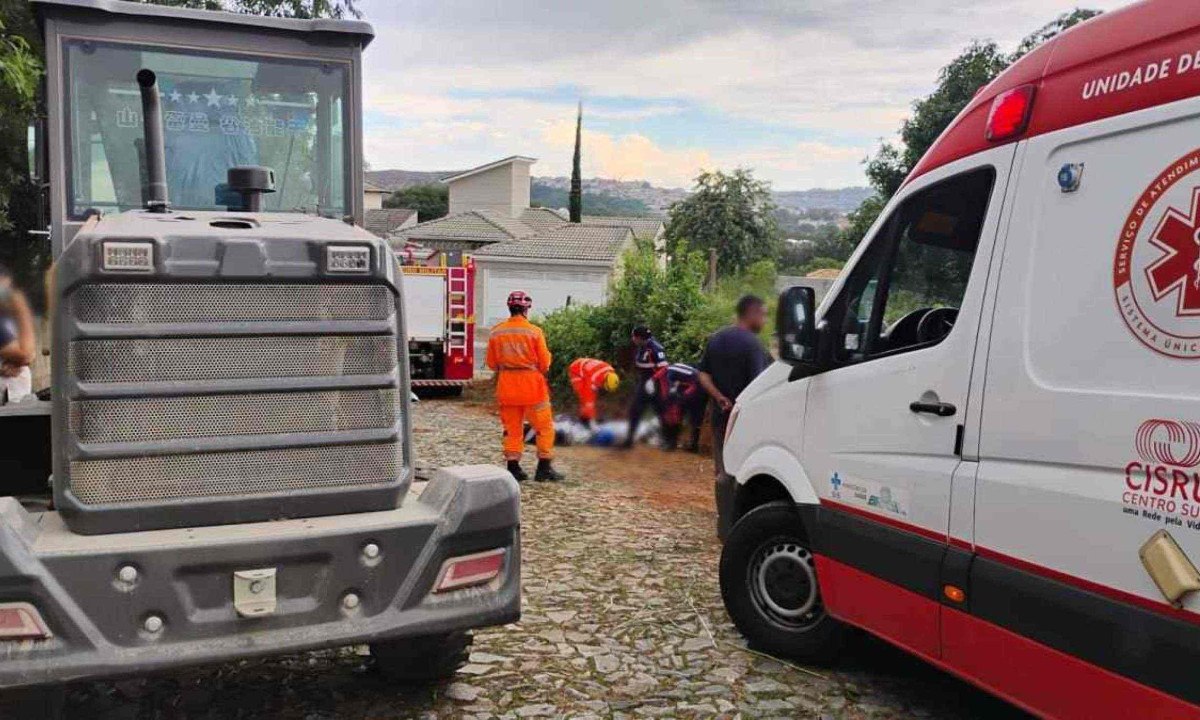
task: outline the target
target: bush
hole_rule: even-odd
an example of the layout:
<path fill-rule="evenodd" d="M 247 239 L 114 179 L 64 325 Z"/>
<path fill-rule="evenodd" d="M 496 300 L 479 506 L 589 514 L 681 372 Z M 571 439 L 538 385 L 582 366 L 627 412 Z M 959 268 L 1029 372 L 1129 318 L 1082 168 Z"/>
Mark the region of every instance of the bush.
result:
<path fill-rule="evenodd" d="M 651 248 L 642 248 L 625 257 L 621 276 L 610 289 L 608 302 L 600 306 L 576 306 L 559 309 L 536 320 L 544 329 L 554 360 L 549 377 L 557 400 L 572 399 L 567 375 L 568 364 L 580 357 L 599 358 L 611 363 L 626 377 L 632 370 L 630 332 L 639 323 L 649 326 L 672 362 L 697 363 L 710 334 L 732 320 L 736 301 L 743 293 L 752 292 L 770 300 L 774 293 L 775 269 L 770 260 L 759 261 L 741 274 L 721 281 L 716 288 L 707 293 L 703 288 L 707 265 L 698 253 L 675 258 L 664 266 Z"/>

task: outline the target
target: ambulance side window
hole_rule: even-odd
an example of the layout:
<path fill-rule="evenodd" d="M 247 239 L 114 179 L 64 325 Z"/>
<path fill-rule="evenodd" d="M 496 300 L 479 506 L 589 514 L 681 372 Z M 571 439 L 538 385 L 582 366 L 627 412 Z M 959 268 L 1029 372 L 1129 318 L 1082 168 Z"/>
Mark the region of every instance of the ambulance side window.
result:
<path fill-rule="evenodd" d="M 892 212 L 849 277 L 844 290 L 844 314 L 834 346 L 837 359 L 843 363 L 853 363 L 876 357 L 935 345 L 950 334 L 967 287 L 995 178 L 995 169 L 987 167 L 955 176 L 916 193 Z"/>

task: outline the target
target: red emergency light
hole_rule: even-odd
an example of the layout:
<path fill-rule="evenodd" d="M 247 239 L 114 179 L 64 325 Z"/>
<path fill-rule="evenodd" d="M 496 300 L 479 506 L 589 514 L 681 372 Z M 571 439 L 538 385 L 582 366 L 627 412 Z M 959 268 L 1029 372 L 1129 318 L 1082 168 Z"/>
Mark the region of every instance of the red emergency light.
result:
<path fill-rule="evenodd" d="M 1007 90 L 994 98 L 988 116 L 986 137 L 989 142 L 998 142 L 1011 139 L 1023 133 L 1027 128 L 1031 114 L 1036 87 L 1032 83 Z"/>

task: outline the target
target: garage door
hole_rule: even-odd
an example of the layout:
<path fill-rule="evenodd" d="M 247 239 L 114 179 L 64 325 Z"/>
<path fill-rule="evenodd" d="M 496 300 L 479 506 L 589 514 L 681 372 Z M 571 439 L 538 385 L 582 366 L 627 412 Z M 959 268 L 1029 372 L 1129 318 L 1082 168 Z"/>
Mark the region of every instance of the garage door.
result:
<path fill-rule="evenodd" d="M 599 304 L 605 301 L 607 286 L 607 274 L 602 272 L 558 271 L 492 267 L 484 270 L 484 291 L 483 320 L 486 327 L 490 327 L 508 317 L 506 302 L 508 294 L 515 290 L 523 290 L 534 299 L 533 315 L 545 314 L 568 304 Z"/>

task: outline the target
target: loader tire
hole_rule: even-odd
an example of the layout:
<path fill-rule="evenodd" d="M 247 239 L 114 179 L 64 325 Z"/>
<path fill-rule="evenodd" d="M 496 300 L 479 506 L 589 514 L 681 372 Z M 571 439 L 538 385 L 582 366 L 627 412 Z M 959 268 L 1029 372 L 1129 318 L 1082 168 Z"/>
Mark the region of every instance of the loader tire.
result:
<path fill-rule="evenodd" d="M 403 638 L 375 643 L 370 646 L 378 671 L 391 681 L 406 684 L 428 684 L 450 679 L 466 661 L 473 638 L 468 631 L 444 634 Z"/>
<path fill-rule="evenodd" d="M 722 598 L 732 621 L 753 648 L 773 655 L 811 662 L 826 662 L 836 657 L 844 632 L 843 625 L 827 614 L 823 605 L 810 542 L 793 505 L 787 502 L 773 502 L 756 508 L 744 515 L 732 528 L 722 550 L 719 575 Z"/>

